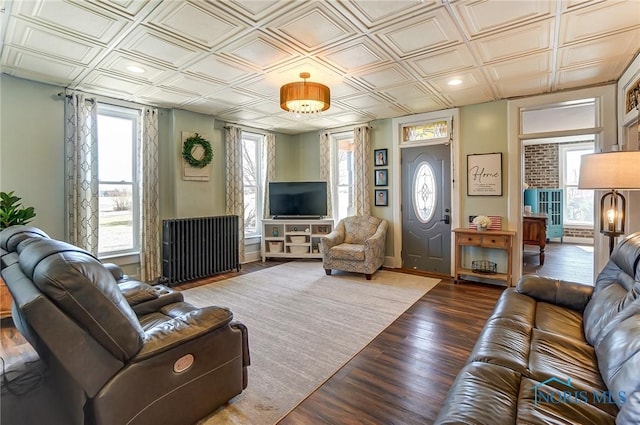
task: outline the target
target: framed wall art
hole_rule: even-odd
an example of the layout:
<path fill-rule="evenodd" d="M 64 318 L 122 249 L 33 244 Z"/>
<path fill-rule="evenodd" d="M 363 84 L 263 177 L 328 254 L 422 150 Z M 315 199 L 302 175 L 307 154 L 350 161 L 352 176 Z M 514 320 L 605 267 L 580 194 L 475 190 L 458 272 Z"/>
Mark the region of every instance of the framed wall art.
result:
<path fill-rule="evenodd" d="M 387 186 L 388 184 L 388 169 L 379 169 L 375 170 L 375 186 Z"/>
<path fill-rule="evenodd" d="M 379 189 L 375 190 L 375 206 L 388 206 L 388 190 L 386 189 Z"/>
<path fill-rule="evenodd" d="M 467 155 L 467 196 L 502 196 L 502 153 L 489 153 L 487 154 L 473 154 Z"/>
<path fill-rule="evenodd" d="M 387 149 L 376 149 L 378 150 L 374 150 L 374 162 L 375 166 L 385 166 L 388 164 L 387 157 Z"/>

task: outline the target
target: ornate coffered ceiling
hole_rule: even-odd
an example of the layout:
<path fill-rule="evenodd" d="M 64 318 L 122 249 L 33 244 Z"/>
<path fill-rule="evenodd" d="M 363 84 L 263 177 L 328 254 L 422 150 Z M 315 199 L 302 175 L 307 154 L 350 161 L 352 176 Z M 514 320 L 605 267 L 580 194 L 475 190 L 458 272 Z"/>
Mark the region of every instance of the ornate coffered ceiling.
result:
<path fill-rule="evenodd" d="M 531 95 L 616 81 L 637 53 L 640 46 L 640 0 L 579 1 L 493 0 L 446 1 L 370 0 L 351 1 L 233 0 L 188 1 L 126 0 L 5 0 L 3 4 L 1 70 L 10 75 L 102 95 L 161 107 L 176 108 L 214 115 L 217 119 L 285 133 L 297 133 L 514 97 Z M 333 106 L 318 120 L 298 122 L 279 108 L 279 87 L 285 83 L 298 80 L 300 71 L 311 72 L 311 79 L 330 86 Z M 128 68 L 133 65 L 143 68 L 145 73 L 136 73 Z M 453 78 L 462 81 L 458 86 L 448 84 Z"/>

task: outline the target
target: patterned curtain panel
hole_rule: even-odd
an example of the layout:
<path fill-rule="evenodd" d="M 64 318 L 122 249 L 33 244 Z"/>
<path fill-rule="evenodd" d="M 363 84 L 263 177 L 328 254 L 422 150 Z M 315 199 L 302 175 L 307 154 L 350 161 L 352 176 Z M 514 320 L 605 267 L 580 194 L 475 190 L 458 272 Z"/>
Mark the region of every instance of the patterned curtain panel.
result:
<path fill-rule="evenodd" d="M 243 178 L 242 147 L 242 130 L 238 127 L 228 125 L 225 129 L 226 190 L 226 214 L 235 215 L 239 215 L 239 259 L 242 264 L 244 261 L 244 201 Z"/>
<path fill-rule="evenodd" d="M 69 242 L 96 255 L 98 250 L 99 208 L 97 114 L 98 105 L 94 98 L 87 98 L 82 94 L 73 94 L 65 95 L 65 165 L 66 229 Z"/>
<path fill-rule="evenodd" d="M 139 169 L 140 173 L 139 177 L 141 200 L 141 222 L 140 249 L 141 281 L 157 281 L 161 274 L 160 236 L 161 232 L 159 206 L 158 145 L 158 110 L 151 108 L 144 108 L 142 112 L 142 122 L 141 143 L 138 144 L 139 148 L 140 165 Z"/>
<path fill-rule="evenodd" d="M 263 153 L 264 159 L 264 180 L 263 188 L 264 186 L 263 207 L 263 218 L 266 218 L 270 216 L 269 198 L 269 187 L 268 183 L 274 180 L 276 175 L 276 146 L 275 141 L 276 139 L 274 134 L 268 133 L 265 137 Z"/>
<path fill-rule="evenodd" d="M 336 219 L 333 215 L 333 208 L 332 208 L 334 196 L 337 197 L 337 192 L 335 195 L 332 174 L 334 159 L 332 154 L 330 134 L 327 132 L 320 133 L 320 175 L 321 179 L 327 182 L 327 216 Z"/>
<path fill-rule="evenodd" d="M 355 169 L 354 184 L 355 215 L 370 215 L 371 204 L 371 177 L 370 171 L 371 167 L 370 130 L 369 126 L 362 126 L 354 129 L 354 165 Z"/>

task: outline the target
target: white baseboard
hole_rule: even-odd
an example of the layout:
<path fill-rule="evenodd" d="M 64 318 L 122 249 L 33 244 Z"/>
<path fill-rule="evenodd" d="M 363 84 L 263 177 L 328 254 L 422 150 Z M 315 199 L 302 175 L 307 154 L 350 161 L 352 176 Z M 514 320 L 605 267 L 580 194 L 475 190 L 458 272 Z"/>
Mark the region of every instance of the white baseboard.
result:
<path fill-rule="evenodd" d="M 572 237 L 567 236 L 563 237 L 563 242 L 566 243 L 576 244 L 587 245 L 592 245 L 594 244 L 594 240 L 593 238 L 589 238 L 573 237 Z M 555 242 L 555 240 L 551 240 L 551 242 Z"/>
<path fill-rule="evenodd" d="M 261 253 L 258 251 L 255 251 L 251 252 L 245 253 L 245 258 L 242 264 L 244 264 L 257 261 L 261 261 Z"/>

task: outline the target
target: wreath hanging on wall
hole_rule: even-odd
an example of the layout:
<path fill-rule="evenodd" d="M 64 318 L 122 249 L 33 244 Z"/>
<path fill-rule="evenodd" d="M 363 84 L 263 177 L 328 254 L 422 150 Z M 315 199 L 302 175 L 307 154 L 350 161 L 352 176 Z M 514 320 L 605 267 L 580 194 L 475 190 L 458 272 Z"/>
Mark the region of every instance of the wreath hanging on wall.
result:
<path fill-rule="evenodd" d="M 185 160 L 193 167 L 198 168 L 203 168 L 212 162 L 213 152 L 210 142 L 202 137 L 196 132 L 195 135 L 186 139 L 183 146 L 182 155 Z M 198 145 L 204 149 L 204 153 L 201 158 L 195 158 L 192 153 L 193 149 Z"/>

